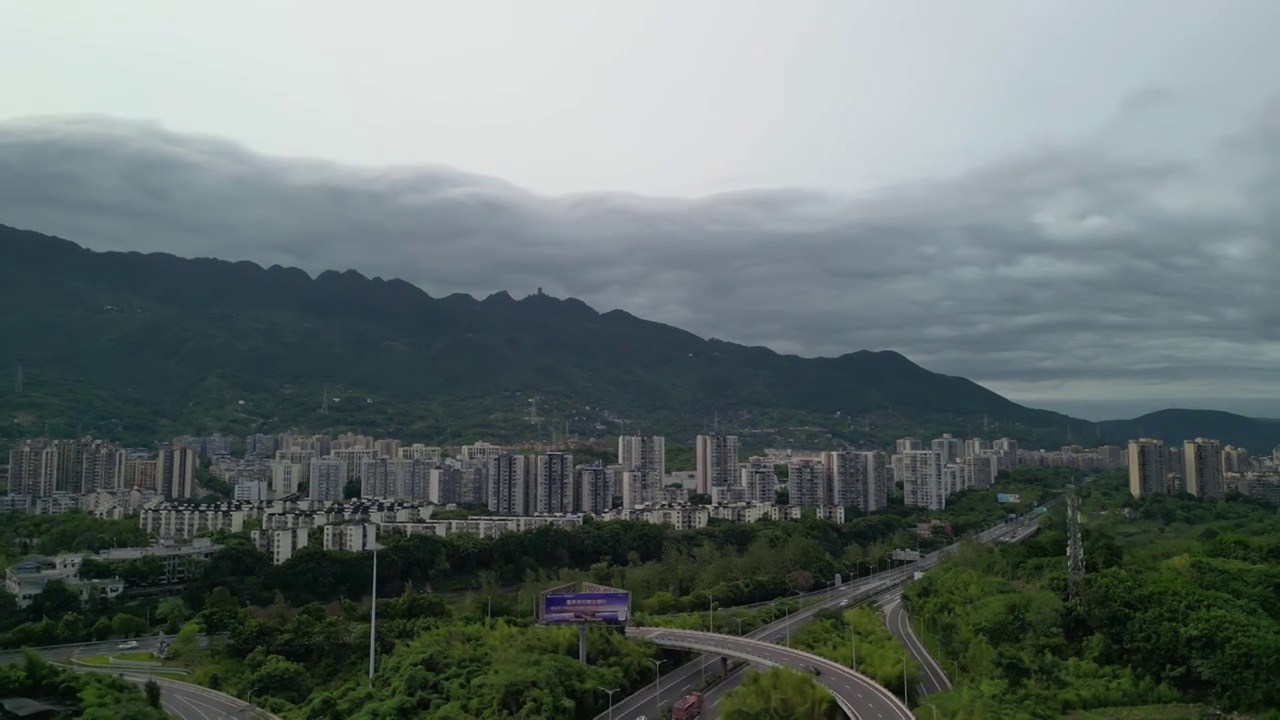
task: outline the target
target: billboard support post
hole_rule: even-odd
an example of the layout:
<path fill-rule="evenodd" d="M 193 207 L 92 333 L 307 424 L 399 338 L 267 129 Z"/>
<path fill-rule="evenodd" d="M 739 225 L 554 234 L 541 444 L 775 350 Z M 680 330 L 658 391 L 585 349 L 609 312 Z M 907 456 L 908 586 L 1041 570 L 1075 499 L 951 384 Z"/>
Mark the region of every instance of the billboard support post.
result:
<path fill-rule="evenodd" d="M 588 663 L 588 624 L 601 623 L 612 626 L 626 625 L 630 621 L 631 597 L 629 591 L 585 582 L 580 592 L 576 583 L 568 583 L 545 591 L 540 596 L 538 610 L 538 622 L 542 625 L 560 625 L 569 624 L 578 626 L 579 660 L 584 665 Z"/>

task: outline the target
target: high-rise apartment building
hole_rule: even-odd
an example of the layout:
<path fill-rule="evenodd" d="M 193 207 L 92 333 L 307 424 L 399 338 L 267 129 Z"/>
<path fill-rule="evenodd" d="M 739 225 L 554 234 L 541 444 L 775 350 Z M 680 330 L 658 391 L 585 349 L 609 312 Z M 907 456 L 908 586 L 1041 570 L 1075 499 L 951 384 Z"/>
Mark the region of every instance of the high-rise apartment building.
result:
<path fill-rule="evenodd" d="M 895 462 L 900 458 L 901 478 L 903 485 L 904 501 L 907 506 L 927 508 L 933 510 L 946 509 L 946 489 L 943 483 L 943 470 L 942 453 L 930 450 L 904 451 L 895 457 Z"/>
<path fill-rule="evenodd" d="M 1185 490 L 1188 494 L 1204 498 L 1220 498 L 1224 493 L 1224 479 L 1222 461 L 1222 450 L 1219 441 L 1202 438 L 1185 441 L 1183 449 L 1184 453 L 1183 466 Z"/>
<path fill-rule="evenodd" d="M 9 495 L 32 498 L 52 496 L 58 477 L 58 453 L 48 441 L 42 439 L 24 442 L 11 448 L 9 456 Z"/>
<path fill-rule="evenodd" d="M 127 489 L 158 490 L 157 468 L 157 460 L 148 458 L 126 457 L 123 466 L 123 487 Z"/>
<path fill-rule="evenodd" d="M 365 458 L 360 462 L 359 477 L 362 497 L 373 498 L 415 499 L 422 501 L 427 500 L 422 490 L 426 484 L 426 473 L 430 467 L 419 461 L 409 459 L 386 457 Z M 413 498 L 408 496 L 416 492 L 419 497 Z"/>
<path fill-rule="evenodd" d="M 575 491 L 575 478 L 572 453 L 549 452 L 536 455 L 536 484 L 534 513 L 567 513 L 575 511 L 579 498 Z"/>
<path fill-rule="evenodd" d="M 697 487 L 699 493 L 710 494 L 712 487 L 737 485 L 739 480 L 739 468 L 740 446 L 738 436 L 714 435 L 699 435 L 696 439 L 696 459 Z"/>
<path fill-rule="evenodd" d="M 464 483 L 467 479 L 467 474 L 462 468 L 454 466 L 435 466 L 426 471 L 427 482 L 424 490 L 420 490 L 412 483 L 402 491 L 401 499 L 424 501 L 439 505 L 444 505 L 466 502 L 463 490 Z M 421 494 L 421 498 L 409 495 L 404 492 Z M 415 477 L 421 473 L 411 473 L 411 477 Z M 419 460 L 419 467 L 426 466 Z"/>
<path fill-rule="evenodd" d="M 515 453 L 503 453 L 489 460 L 488 483 L 488 507 L 492 513 L 504 515 L 528 515 L 529 503 L 527 499 L 527 491 L 530 485 L 529 478 L 533 475 L 530 457 Z"/>
<path fill-rule="evenodd" d="M 618 463 L 624 470 L 643 470 L 656 473 L 660 477 L 665 476 L 666 472 L 665 459 L 665 438 L 660 436 L 630 435 L 632 436 L 620 436 L 618 440 Z"/>
<path fill-rule="evenodd" d="M 301 463 L 278 458 L 270 462 L 271 478 L 269 488 L 269 497 L 274 498 L 283 498 L 297 493 L 299 487 L 309 474 L 310 458 L 308 458 L 306 467 Z"/>
<path fill-rule="evenodd" d="M 156 469 L 158 492 L 167 497 L 174 498 L 188 498 L 195 496 L 195 471 L 196 459 L 195 452 L 189 447 L 178 445 L 164 445 L 157 450 Z"/>
<path fill-rule="evenodd" d="M 398 457 L 405 459 L 414 459 L 427 461 L 433 464 L 441 463 L 443 454 L 440 447 L 432 446 L 428 446 L 418 443 L 406 447 L 404 445 L 397 450 Z"/>
<path fill-rule="evenodd" d="M 920 439 L 913 437 L 904 437 L 896 441 L 896 453 L 901 454 L 907 452 L 924 450 L 924 444 Z"/>
<path fill-rule="evenodd" d="M 964 442 L 964 457 L 971 457 L 984 454 L 989 454 L 992 449 L 992 445 L 990 441 L 980 438 L 972 438 Z"/>
<path fill-rule="evenodd" d="M 1019 446 L 1017 441 L 1009 438 L 1000 438 L 993 443 L 993 447 L 997 457 L 997 472 L 1002 471 L 1011 471 L 1017 468 L 1019 463 Z"/>
<path fill-rule="evenodd" d="M 990 486 L 994 483 L 997 472 L 997 457 L 989 452 L 969 456 L 963 459 L 964 475 L 964 484 L 966 488 L 981 488 Z"/>
<path fill-rule="evenodd" d="M 931 450 L 941 454 L 944 465 L 958 462 L 963 456 L 963 444 L 961 440 L 948 433 L 939 438 L 931 441 Z"/>
<path fill-rule="evenodd" d="M 344 499 L 344 490 L 349 477 L 348 465 L 346 459 L 331 456 L 312 458 L 310 462 L 309 483 L 309 500 L 324 502 L 340 501 Z"/>
<path fill-rule="evenodd" d="M 827 504 L 827 493 L 825 489 L 826 471 L 823 463 L 810 459 L 795 459 L 788 463 L 788 488 L 789 504 L 802 507 L 816 507 Z"/>
<path fill-rule="evenodd" d="M 759 503 L 777 503 L 777 494 L 779 487 L 779 482 L 774 466 L 762 458 L 753 457 L 739 468 L 739 484 L 745 491 L 744 501 Z"/>
<path fill-rule="evenodd" d="M 602 513 L 612 508 L 612 497 L 609 490 L 608 474 L 605 467 L 598 462 L 593 464 L 578 468 L 578 485 L 580 492 L 580 499 L 579 506 L 582 512 L 593 513 Z"/>
<path fill-rule="evenodd" d="M 480 441 L 474 444 L 461 446 L 460 454 L 463 459 L 469 461 L 487 463 L 503 454 L 503 449 L 499 446 L 490 444 L 484 441 Z"/>
<path fill-rule="evenodd" d="M 1131 495 L 1136 498 L 1157 494 L 1164 494 L 1169 491 L 1168 480 L 1168 453 L 1162 440 L 1143 438 L 1130 441 L 1128 446 L 1129 484 Z"/>
<path fill-rule="evenodd" d="M 943 465 L 942 470 L 942 490 L 944 497 L 967 489 L 965 469 L 963 465 L 953 463 Z"/>
<path fill-rule="evenodd" d="M 662 488 L 662 477 L 654 471 L 646 470 L 622 470 L 619 474 L 620 491 L 624 508 L 633 508 L 643 505 L 659 502 L 659 498 Z"/>

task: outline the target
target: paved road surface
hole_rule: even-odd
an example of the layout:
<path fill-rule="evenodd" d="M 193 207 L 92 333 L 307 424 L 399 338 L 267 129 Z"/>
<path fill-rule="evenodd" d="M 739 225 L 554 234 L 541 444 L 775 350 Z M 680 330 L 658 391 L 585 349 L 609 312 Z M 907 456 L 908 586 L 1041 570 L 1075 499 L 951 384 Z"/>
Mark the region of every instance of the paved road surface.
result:
<path fill-rule="evenodd" d="M 155 635 L 115 640 L 39 647 L 34 649 L 44 660 L 55 661 L 69 660 L 74 657 L 87 657 L 102 656 L 122 653 L 149 652 L 157 648 L 160 638 Z M 21 661 L 23 651 L 17 650 L 0 652 L 0 664 L 8 664 Z M 134 649 L 122 650 L 118 646 L 129 641 L 137 642 L 138 646 Z"/>
<path fill-rule="evenodd" d="M 162 686 L 161 698 L 164 709 L 180 720 L 244 720 L 275 717 L 250 704 L 231 696 L 199 686 L 156 676 L 155 681 Z M 56 662 L 80 658 L 118 654 L 124 652 L 150 652 L 158 646 L 160 637 L 154 636 L 33 648 L 45 660 Z M 93 667 L 77 666 L 77 670 L 116 674 L 141 684 L 152 678 L 127 668 L 107 666 Z M 21 662 L 22 651 L 5 651 L 0 654 L 0 664 Z M 137 643 L 137 647 L 125 650 L 120 649 L 120 645 L 131 640 Z"/>
<path fill-rule="evenodd" d="M 646 638 L 660 645 L 670 643 L 674 645 L 689 644 L 720 649 L 726 654 L 741 654 L 780 665 L 795 668 L 809 668 L 818 671 L 817 680 L 829 690 L 845 708 L 852 709 L 855 720 L 914 720 L 914 714 L 888 690 L 871 680 L 838 663 L 808 653 L 759 640 L 695 631 L 687 631 L 656 628 L 633 628 L 628 630 L 628 636 Z"/>
<path fill-rule="evenodd" d="M 909 615 L 902 601 L 903 588 L 899 586 L 878 600 L 876 605 L 883 611 L 886 627 L 904 646 L 922 669 L 919 679 L 919 690 L 922 696 L 951 690 L 952 684 L 941 664 L 932 656 L 914 631 Z M 1012 524 L 995 528 L 982 534 L 982 541 L 1019 542 L 1033 535 L 1038 527 L 1038 517 L 1021 518 Z"/>
<path fill-rule="evenodd" d="M 922 669 L 919 679 L 919 689 L 922 696 L 951 690 L 951 683 L 940 664 L 936 661 L 916 635 L 910 623 L 910 619 L 902 603 L 902 592 L 899 588 L 882 599 L 877 604 L 884 612 L 886 627 L 900 641 Z"/>
<path fill-rule="evenodd" d="M 747 634 L 745 638 L 785 644 L 789 629 L 796 630 L 821 610 L 848 604 L 853 597 L 880 592 L 908 578 L 915 567 L 909 567 L 877 574 L 842 586 L 834 591 L 829 598 L 809 606 Z M 717 672 L 717 659 L 709 655 L 702 655 L 691 662 L 668 672 L 670 663 L 663 665 L 660 700 L 662 705 L 669 705 L 692 691 L 701 689 L 705 670 L 707 674 Z M 652 720 L 657 717 L 655 698 L 656 686 L 652 682 L 636 693 L 615 703 L 613 714 L 614 720 L 634 720 L 642 715 Z M 605 720 L 609 716 L 607 712 L 598 716 L 598 720 Z"/>

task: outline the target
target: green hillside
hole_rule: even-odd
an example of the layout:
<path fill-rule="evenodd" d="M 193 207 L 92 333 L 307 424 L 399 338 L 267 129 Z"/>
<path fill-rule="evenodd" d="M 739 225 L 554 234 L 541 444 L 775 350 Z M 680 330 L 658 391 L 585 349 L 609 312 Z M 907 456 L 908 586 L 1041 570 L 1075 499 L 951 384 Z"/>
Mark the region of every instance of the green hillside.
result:
<path fill-rule="evenodd" d="M 1088 422 L 1018 405 L 968 380 L 929 372 L 897 353 L 861 351 L 834 358 L 809 359 L 708 339 L 616 310 L 600 314 L 580 301 L 536 295 L 517 300 L 502 292 L 480 300 L 462 294 L 436 299 L 405 281 L 366 278 L 355 272 L 326 272 L 313 279 L 299 269 L 154 254 L 93 252 L 61 239 L 0 226 L 0 251 L 7 264 L 0 290 L 0 362 L 11 372 L 22 366 L 23 391 L 6 382 L 0 388 L 0 437 L 87 432 L 142 443 L 181 432 L 309 430 L 352 430 L 445 442 L 477 438 L 518 439 L 555 434 L 608 435 L 624 427 L 690 438 L 713 421 L 766 445 L 771 441 L 876 443 L 908 431 L 1005 434 L 1050 446 L 1064 439 L 1069 424 L 1079 433 L 1093 429 Z M 536 396 L 540 425 L 529 422 L 530 400 Z M 328 387 L 328 414 L 319 412 Z"/>

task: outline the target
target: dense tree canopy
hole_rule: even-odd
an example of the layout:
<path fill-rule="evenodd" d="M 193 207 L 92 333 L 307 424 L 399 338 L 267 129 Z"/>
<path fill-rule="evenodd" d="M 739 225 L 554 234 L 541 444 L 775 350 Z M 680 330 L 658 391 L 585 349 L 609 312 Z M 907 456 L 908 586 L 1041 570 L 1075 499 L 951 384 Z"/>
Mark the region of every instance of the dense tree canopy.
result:
<path fill-rule="evenodd" d="M 762 672 L 751 670 L 741 685 L 726 694 L 720 705 L 720 716 L 726 720 L 836 720 L 844 716 L 831 694 L 810 675 L 782 668 L 775 667 Z"/>
<path fill-rule="evenodd" d="M 1045 518 L 1038 536 L 1017 545 L 969 546 L 907 589 L 907 603 L 957 680 L 955 691 L 933 699 L 947 718 L 1051 718 L 1065 712 L 1105 707 L 1201 701 L 1234 711 L 1280 708 L 1280 544 L 1280 519 L 1273 509 L 1238 498 L 1217 501 L 1169 497 L 1136 501 L 1128 497 L 1122 477 L 1114 475 L 1080 489 L 1087 570 L 1079 601 L 1066 598 L 1065 521 L 1061 508 Z"/>

